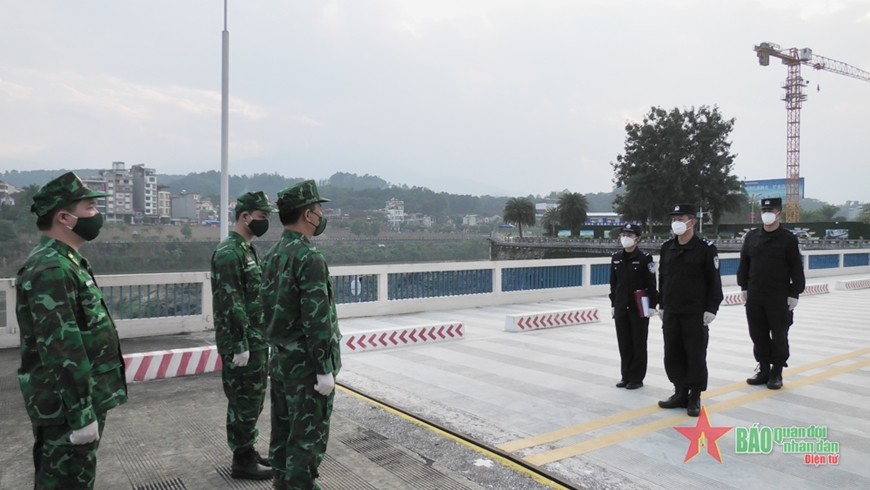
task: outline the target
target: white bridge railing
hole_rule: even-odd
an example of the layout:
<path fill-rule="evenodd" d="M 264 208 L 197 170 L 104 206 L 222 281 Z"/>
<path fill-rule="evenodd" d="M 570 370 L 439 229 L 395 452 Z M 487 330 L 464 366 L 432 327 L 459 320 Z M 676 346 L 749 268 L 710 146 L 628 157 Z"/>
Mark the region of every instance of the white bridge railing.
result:
<path fill-rule="evenodd" d="M 609 257 L 503 261 L 449 262 L 331 267 L 340 318 L 389 315 L 426 311 L 566 299 L 608 294 L 609 290 Z M 212 304 L 209 272 L 183 272 L 156 274 L 107 275 L 96 277 L 123 338 L 201 331 L 213 328 Z M 870 274 L 870 249 L 804 250 L 805 270 L 808 278 L 853 274 Z M 0 279 L 0 348 L 17 346 L 19 341 L 15 304 L 14 279 Z M 724 285 L 733 287 L 739 258 L 738 253 L 721 253 L 720 268 Z"/>

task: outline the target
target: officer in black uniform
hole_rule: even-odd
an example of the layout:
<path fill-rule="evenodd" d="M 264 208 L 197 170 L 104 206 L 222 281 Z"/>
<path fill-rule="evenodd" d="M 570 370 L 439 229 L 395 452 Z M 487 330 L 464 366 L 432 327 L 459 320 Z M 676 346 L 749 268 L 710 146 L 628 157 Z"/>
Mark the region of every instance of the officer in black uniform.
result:
<path fill-rule="evenodd" d="M 789 356 L 788 331 L 793 321 L 793 309 L 797 306 L 799 296 L 805 289 L 804 270 L 797 237 L 780 224 L 782 200 L 778 198 L 766 198 L 761 201 L 763 227 L 752 229 L 745 235 L 737 273 L 737 281 L 742 289 L 750 337 L 753 343 L 753 353 L 758 365 L 756 374 L 745 381 L 752 386 L 766 384 L 769 389 L 780 389 L 782 385 L 782 370 Z"/>
<path fill-rule="evenodd" d="M 664 350 L 664 366 L 669 379 L 675 386 L 675 392 L 670 398 L 657 402 L 661 408 L 687 408 L 688 416 L 698 416 L 700 412 L 700 393 L 706 390 L 708 377 L 706 359 L 709 331 L 708 325 L 714 320 L 723 297 L 717 248 L 712 242 L 698 238 L 694 233 L 696 210 L 692 204 L 676 204 L 670 213 L 672 230 L 676 237 L 664 242 L 661 248 L 659 263 L 659 307 L 663 322 Z"/>
<path fill-rule="evenodd" d="M 611 303 L 621 361 L 621 379 L 615 386 L 632 390 L 642 387 L 647 368 L 647 348 L 649 317 L 654 314 L 657 300 L 657 292 L 655 274 L 656 265 L 651 254 L 637 248 L 641 238 L 641 230 L 638 225 L 627 223 L 621 228 L 620 241 L 623 249 L 613 254 L 611 259 L 610 292 L 609 296 Z M 636 299 L 636 292 L 641 290 L 645 291 L 649 303 L 647 312 L 639 311 Z"/>

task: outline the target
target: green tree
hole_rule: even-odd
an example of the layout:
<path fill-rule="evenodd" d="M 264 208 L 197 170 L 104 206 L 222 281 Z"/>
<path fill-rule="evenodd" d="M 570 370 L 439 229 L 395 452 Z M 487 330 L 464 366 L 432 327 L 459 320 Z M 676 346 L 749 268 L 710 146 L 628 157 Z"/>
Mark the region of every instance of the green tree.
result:
<path fill-rule="evenodd" d="M 369 236 L 377 236 L 379 235 L 381 230 L 381 226 L 380 222 L 376 221 L 371 221 L 373 222 L 368 223 L 367 229 L 366 231 Z"/>
<path fill-rule="evenodd" d="M 367 228 L 366 222 L 362 220 L 354 220 L 351 225 L 350 230 L 353 235 L 359 236 L 365 233 Z"/>
<path fill-rule="evenodd" d="M 191 239 L 192 235 L 193 232 L 191 227 L 187 224 L 186 224 L 181 227 L 180 231 L 183 236 L 187 239 Z"/>
<path fill-rule="evenodd" d="M 862 209 L 857 219 L 859 222 L 870 224 L 870 203 L 862 205 Z"/>
<path fill-rule="evenodd" d="M 557 206 L 559 219 L 560 224 L 567 228 L 573 234 L 579 235 L 579 228 L 587 221 L 587 215 L 588 203 L 584 195 L 579 193 L 565 192 L 559 197 Z"/>
<path fill-rule="evenodd" d="M 616 157 L 616 162 L 611 162 L 614 172 L 614 183 L 626 191 L 614 200 L 614 209 L 628 220 L 640 220 L 649 225 L 661 221 L 675 202 L 695 203 L 710 212 L 715 233 L 723 213 L 738 211 L 746 198 L 741 182 L 732 174 L 735 155 L 731 154 L 729 137 L 736 119 L 724 120 L 717 107 L 702 106 L 688 110 L 673 109 L 669 112 L 659 107 L 653 107 L 640 123 L 630 122 L 626 124 L 625 152 Z"/>
<path fill-rule="evenodd" d="M 543 234 L 547 236 L 556 237 L 558 229 L 560 225 L 558 208 L 549 208 L 544 214 L 541 221 L 541 225 L 543 229 Z"/>
<path fill-rule="evenodd" d="M 505 205 L 503 212 L 503 220 L 507 223 L 517 224 L 520 237 L 522 237 L 522 225 L 531 226 L 535 224 L 536 218 L 536 212 L 534 203 L 530 199 L 521 197 L 516 197 L 508 200 Z"/>

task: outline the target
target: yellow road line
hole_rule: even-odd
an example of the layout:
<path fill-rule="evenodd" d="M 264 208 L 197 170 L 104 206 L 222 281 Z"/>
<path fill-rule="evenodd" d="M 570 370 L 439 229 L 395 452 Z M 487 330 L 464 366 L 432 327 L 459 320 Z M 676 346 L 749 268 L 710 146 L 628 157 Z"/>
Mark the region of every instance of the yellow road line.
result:
<path fill-rule="evenodd" d="M 495 447 L 508 452 L 512 452 L 564 439 L 569 437 L 605 427 L 629 421 L 659 412 L 661 409 L 655 405 L 651 405 L 622 412 L 602 418 L 530 437 L 507 442 Z M 870 353 L 870 348 L 864 348 L 817 361 L 793 368 L 788 368 L 785 374 L 789 376 L 857 357 Z M 712 397 L 736 391 L 747 386 L 744 380 L 705 391 L 705 397 Z"/>
<path fill-rule="evenodd" d="M 682 415 L 669 417 L 619 431 L 597 438 L 528 456 L 523 460 L 536 465 L 542 465 L 595 450 L 667 428 L 686 420 L 688 416 Z M 788 388 L 795 388 L 807 385 L 835 376 L 866 367 L 870 366 L 870 359 L 838 367 L 810 376 L 788 382 Z M 722 411 L 788 391 L 763 389 L 730 399 L 707 407 L 708 413 Z"/>
<path fill-rule="evenodd" d="M 569 487 L 564 486 L 553 481 L 509 459 L 504 457 L 499 454 L 479 445 L 476 445 L 462 438 L 456 436 L 422 420 L 395 409 L 367 396 L 339 385 L 335 388 L 345 393 L 353 396 L 378 407 L 383 410 L 417 425 L 424 428 L 471 449 L 483 455 L 500 463 L 516 472 L 521 473 L 547 487 L 562 490 L 569 490 Z"/>

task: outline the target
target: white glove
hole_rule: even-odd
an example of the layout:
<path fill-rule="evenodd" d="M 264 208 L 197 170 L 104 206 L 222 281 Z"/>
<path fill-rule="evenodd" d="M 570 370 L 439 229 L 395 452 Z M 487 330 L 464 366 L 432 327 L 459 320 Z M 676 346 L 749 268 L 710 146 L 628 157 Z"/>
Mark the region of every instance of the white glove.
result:
<path fill-rule="evenodd" d="M 703 317 L 703 321 L 705 325 L 708 325 L 714 321 L 716 317 L 716 315 L 710 312 L 704 312 Z"/>
<path fill-rule="evenodd" d="M 742 302 L 746 303 L 748 297 L 747 290 L 742 290 L 741 292 L 740 290 L 740 295 Z"/>
<path fill-rule="evenodd" d="M 232 363 L 238 367 L 244 367 L 248 364 L 250 357 L 250 351 L 246 351 L 236 354 L 234 354 Z"/>
<path fill-rule="evenodd" d="M 664 309 L 660 309 L 662 308 L 658 309 L 657 308 L 656 312 L 659 317 L 659 318 L 663 320 L 664 313 Z"/>
<path fill-rule="evenodd" d="M 69 438 L 72 445 L 81 445 L 90 443 L 99 440 L 99 426 L 97 421 L 94 421 L 86 426 L 71 432 Z"/>
<path fill-rule="evenodd" d="M 793 311 L 796 307 L 798 304 L 798 298 L 788 297 L 787 299 L 788 309 L 789 311 Z"/>
<path fill-rule="evenodd" d="M 615 318 L 615 307 L 612 307 L 611 310 L 611 317 L 614 318 Z"/>
<path fill-rule="evenodd" d="M 324 375 L 316 374 L 317 381 L 314 388 L 317 392 L 324 396 L 328 396 L 334 389 L 335 385 L 334 375 L 332 373 L 328 373 Z"/>
<path fill-rule="evenodd" d="M 654 309 L 656 308 L 651 308 L 648 313 L 647 318 L 651 318 L 658 315 L 658 310 Z"/>

